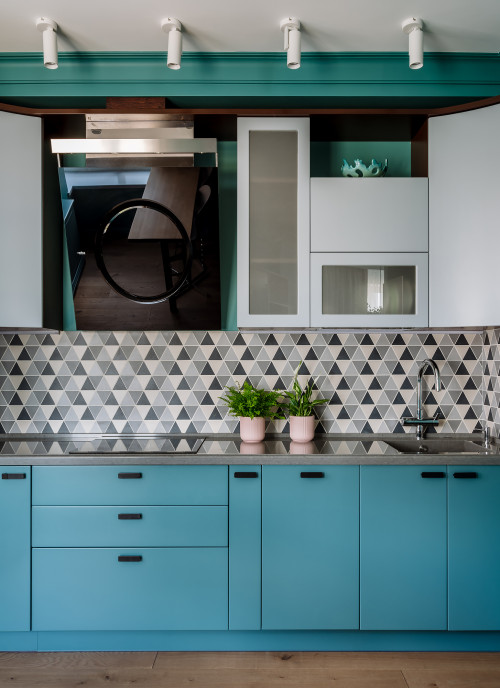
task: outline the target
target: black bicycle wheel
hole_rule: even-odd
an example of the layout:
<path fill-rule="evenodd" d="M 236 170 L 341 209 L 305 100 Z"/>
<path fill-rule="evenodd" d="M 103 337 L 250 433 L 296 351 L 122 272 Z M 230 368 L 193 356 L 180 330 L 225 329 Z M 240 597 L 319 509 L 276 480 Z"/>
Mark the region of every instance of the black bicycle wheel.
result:
<path fill-rule="evenodd" d="M 128 200 L 115 205 L 104 217 L 102 223 L 95 235 L 95 257 L 97 266 L 108 284 L 118 293 L 128 299 L 137 303 L 148 304 L 160 303 L 168 300 L 177 294 L 183 287 L 190 273 L 193 257 L 193 248 L 189 237 L 183 225 L 177 216 L 167 207 L 156 201 L 141 198 Z M 103 244 L 106 233 L 114 219 L 126 211 L 133 209 L 142 209 L 144 208 L 155 210 L 164 215 L 174 224 L 180 235 L 182 246 L 186 256 L 183 270 L 178 276 L 177 282 L 172 288 L 154 296 L 144 296 L 130 292 L 123 288 L 112 278 L 105 264 L 103 253 Z"/>

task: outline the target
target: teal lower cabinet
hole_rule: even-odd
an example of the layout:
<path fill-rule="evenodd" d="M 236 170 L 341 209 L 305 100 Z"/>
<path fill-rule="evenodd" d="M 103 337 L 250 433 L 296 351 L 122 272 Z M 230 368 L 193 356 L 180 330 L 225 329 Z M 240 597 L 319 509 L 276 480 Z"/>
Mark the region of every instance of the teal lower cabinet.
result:
<path fill-rule="evenodd" d="M 312 466 L 262 466 L 262 629 L 358 629 L 359 623 L 359 466 Z"/>
<path fill-rule="evenodd" d="M 0 564 L 0 631 L 30 631 L 30 550 L 31 544 L 30 523 L 31 490 L 30 467 L 24 466 L 3 466 L 0 470 Z"/>
<path fill-rule="evenodd" d="M 100 630 L 226 630 L 228 626 L 228 563 L 227 548 L 185 548 L 33 548 L 32 630 L 82 631 Z"/>
<path fill-rule="evenodd" d="M 455 631 L 500 630 L 500 466 L 450 466 L 448 470 L 449 538 L 449 630 Z"/>
<path fill-rule="evenodd" d="M 261 626 L 261 467 L 252 465 L 246 466 L 229 466 L 229 627 L 231 631 L 260 630 Z"/>
<path fill-rule="evenodd" d="M 360 466 L 360 629 L 365 630 L 447 630 L 447 548 L 446 466 L 418 466 Z"/>

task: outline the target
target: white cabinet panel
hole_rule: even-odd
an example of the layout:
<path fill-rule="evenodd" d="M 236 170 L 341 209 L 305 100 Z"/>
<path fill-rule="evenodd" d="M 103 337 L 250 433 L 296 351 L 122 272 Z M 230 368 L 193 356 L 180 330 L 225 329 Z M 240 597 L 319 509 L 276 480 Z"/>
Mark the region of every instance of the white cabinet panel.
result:
<path fill-rule="evenodd" d="M 262 327 L 309 326 L 309 156 L 309 120 L 305 118 L 238 118 L 238 327 Z"/>
<path fill-rule="evenodd" d="M 427 253 L 311 253 L 311 326 L 316 327 L 426 327 L 428 323 L 428 258 Z"/>
<path fill-rule="evenodd" d="M 500 232 L 499 228 L 500 206 L 500 104 L 468 112 L 431 118 L 429 122 L 429 219 L 430 241 L 429 260 L 430 282 L 430 326 L 435 327 L 454 327 L 496 325 L 500 324 L 500 303 L 498 281 L 498 269 L 500 250 Z"/>
<path fill-rule="evenodd" d="M 340 252 L 374 251 L 379 252 L 424 252 L 428 250 L 428 182 L 426 178 L 376 178 L 372 179 L 338 178 L 311 178 L 311 252 L 331 251 Z"/>
<path fill-rule="evenodd" d="M 11 328 L 42 328 L 42 195 L 41 124 L 40 118 L 0 112 L 0 148 L 1 154 L 0 177 L 0 234 L 2 245 L 0 253 L 0 287 L 2 295 L 0 301 L 0 327 Z"/>

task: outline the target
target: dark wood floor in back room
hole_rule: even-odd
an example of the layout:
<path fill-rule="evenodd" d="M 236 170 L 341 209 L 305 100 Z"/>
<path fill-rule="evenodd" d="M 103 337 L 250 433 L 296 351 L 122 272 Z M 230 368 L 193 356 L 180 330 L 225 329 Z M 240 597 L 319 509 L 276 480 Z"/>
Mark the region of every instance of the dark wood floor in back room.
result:
<path fill-rule="evenodd" d="M 309 688 L 500 688 L 500 653 L 417 653 L 282 652 L 158 652 L 0 653 L 0 686 L 14 686 L 18 688 L 74 688 L 81 686 L 88 688 L 99 688 L 103 686 L 145 688 L 180 688 L 189 686 L 195 688 L 274 688 L 278 686 Z"/>

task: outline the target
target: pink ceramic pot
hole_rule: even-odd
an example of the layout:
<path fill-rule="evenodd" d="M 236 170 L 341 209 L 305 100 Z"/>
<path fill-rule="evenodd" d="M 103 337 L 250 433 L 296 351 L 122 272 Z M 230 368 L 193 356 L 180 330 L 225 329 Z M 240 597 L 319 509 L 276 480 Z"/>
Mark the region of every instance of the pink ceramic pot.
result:
<path fill-rule="evenodd" d="M 290 426 L 290 437 L 293 442 L 303 443 L 312 441 L 314 437 L 315 423 L 315 415 L 309 416 L 290 416 L 289 420 Z"/>
<path fill-rule="evenodd" d="M 265 419 L 261 417 L 252 418 L 246 417 L 240 417 L 240 436 L 242 441 L 246 443 L 257 443 L 263 441 L 265 434 Z"/>

